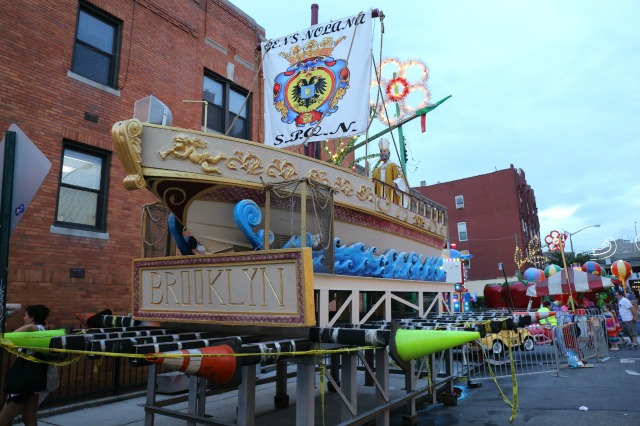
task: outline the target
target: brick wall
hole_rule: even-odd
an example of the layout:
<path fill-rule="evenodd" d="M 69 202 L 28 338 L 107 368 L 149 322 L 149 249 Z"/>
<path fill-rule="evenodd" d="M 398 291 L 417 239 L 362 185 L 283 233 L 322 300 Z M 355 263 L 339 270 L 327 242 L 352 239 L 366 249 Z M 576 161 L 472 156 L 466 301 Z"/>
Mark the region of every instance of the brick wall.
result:
<path fill-rule="evenodd" d="M 143 190 L 128 192 L 122 186 L 124 172 L 115 152 L 111 158 L 106 222 L 109 240 L 72 236 L 50 233 L 54 220 L 64 138 L 113 152 L 110 130 L 114 122 L 132 117 L 135 100 L 154 94 L 172 110 L 174 126 L 192 128 L 200 127 L 200 105 L 181 102 L 186 99 L 201 99 L 204 68 L 227 78 L 228 62 L 234 65 L 234 83 L 252 92 L 252 140 L 260 140 L 262 132 L 262 81 L 248 65 L 258 68 L 255 48 L 265 31 L 230 3 L 220 0 L 91 0 L 93 4 L 123 21 L 122 40 L 118 79 L 119 96 L 69 77 L 73 51 L 78 5 L 74 0 L 23 0 L 2 2 L 0 48 L 0 129 L 6 130 L 11 123 L 16 123 L 53 164 L 50 172 L 11 238 L 7 301 L 25 304 L 43 303 L 51 307 L 50 326 L 80 325 L 71 314 L 111 308 L 117 315 L 131 311 L 131 259 L 139 257 L 142 250 L 141 225 L 142 205 L 156 201 L 152 194 Z M 85 278 L 69 278 L 69 268 L 85 268 Z M 19 313 L 8 321 L 8 331 L 22 324 L 22 317 Z M 84 120 L 85 111 L 97 115 L 98 123 Z"/>
<path fill-rule="evenodd" d="M 539 235 L 539 224 L 534 192 L 526 182 L 524 172 L 511 166 L 510 168 L 454 181 L 413 188 L 423 195 L 447 207 L 450 237 L 450 241 L 457 244 L 457 250 L 468 250 L 473 255 L 470 264 L 468 279 L 473 280 L 491 279 L 502 276 L 502 272 L 498 270 L 498 263 L 503 262 L 507 276 L 514 276 L 517 268 L 514 258 L 516 246 L 524 251 L 533 235 Z M 458 241 L 458 222 L 466 222 L 468 241 Z M 456 209 L 455 198 L 458 194 L 464 196 L 464 208 Z M 524 232 L 522 222 L 525 222 L 529 232 Z M 526 265 L 521 268 L 522 272 L 532 265 Z"/>

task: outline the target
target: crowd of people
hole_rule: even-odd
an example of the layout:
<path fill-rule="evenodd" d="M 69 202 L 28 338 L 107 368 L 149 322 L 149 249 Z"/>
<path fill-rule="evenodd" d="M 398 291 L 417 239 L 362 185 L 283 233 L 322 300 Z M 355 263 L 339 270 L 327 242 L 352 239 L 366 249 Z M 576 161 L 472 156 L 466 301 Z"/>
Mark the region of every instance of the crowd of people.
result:
<path fill-rule="evenodd" d="M 631 349 L 639 349 L 638 336 L 640 329 L 640 313 L 638 309 L 638 297 L 631 293 L 626 293 L 620 288 L 615 291 L 615 297 L 612 301 L 606 302 L 609 297 L 600 297 L 598 305 L 588 300 L 579 306 L 575 306 L 578 310 L 587 309 L 593 309 L 604 317 L 610 351 L 618 351 L 622 348 Z M 556 312 L 556 315 L 540 320 L 540 324 L 553 327 L 564 324 L 571 320 L 571 310 L 559 301 L 552 302 L 544 300 L 538 312 Z"/>

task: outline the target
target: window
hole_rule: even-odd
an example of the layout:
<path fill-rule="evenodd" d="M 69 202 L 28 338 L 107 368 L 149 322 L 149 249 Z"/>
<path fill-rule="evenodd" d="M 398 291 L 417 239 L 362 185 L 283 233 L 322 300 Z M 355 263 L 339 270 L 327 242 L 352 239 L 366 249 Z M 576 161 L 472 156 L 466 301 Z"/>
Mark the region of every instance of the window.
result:
<path fill-rule="evenodd" d="M 460 222 L 457 224 L 458 228 L 458 240 L 461 241 L 467 241 L 468 239 L 467 231 L 466 222 Z"/>
<path fill-rule="evenodd" d="M 456 209 L 463 209 L 464 207 L 464 199 L 463 195 L 459 195 L 455 196 L 455 201 Z"/>
<path fill-rule="evenodd" d="M 91 5 L 81 2 L 79 9 L 72 65 L 72 72 L 106 86 L 116 89 L 117 83 L 117 74 L 120 42 L 121 22 Z"/>
<path fill-rule="evenodd" d="M 248 93 L 226 81 L 220 78 L 205 75 L 203 85 L 203 99 L 208 102 L 207 120 L 206 129 L 223 134 L 225 134 L 233 122 L 233 126 L 228 135 L 233 137 L 250 140 L 251 138 L 249 115 L 248 109 L 251 102 L 251 96 L 244 103 Z"/>
<path fill-rule="evenodd" d="M 106 205 L 108 181 L 109 153 L 93 148 L 89 148 L 76 144 L 65 142 L 60 176 L 56 215 L 56 225 L 58 226 L 96 231 L 104 231 L 106 227 Z"/>

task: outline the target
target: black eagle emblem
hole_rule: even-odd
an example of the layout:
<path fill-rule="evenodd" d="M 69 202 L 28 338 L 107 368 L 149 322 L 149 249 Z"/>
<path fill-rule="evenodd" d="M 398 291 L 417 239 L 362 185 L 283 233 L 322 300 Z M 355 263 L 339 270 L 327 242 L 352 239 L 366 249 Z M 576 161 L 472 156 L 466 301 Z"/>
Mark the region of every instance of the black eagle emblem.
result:
<path fill-rule="evenodd" d="M 292 89 L 291 95 L 294 102 L 303 107 L 307 108 L 318 100 L 319 97 L 325 93 L 327 86 L 326 78 L 317 76 L 313 76 L 308 80 L 302 77 Z"/>

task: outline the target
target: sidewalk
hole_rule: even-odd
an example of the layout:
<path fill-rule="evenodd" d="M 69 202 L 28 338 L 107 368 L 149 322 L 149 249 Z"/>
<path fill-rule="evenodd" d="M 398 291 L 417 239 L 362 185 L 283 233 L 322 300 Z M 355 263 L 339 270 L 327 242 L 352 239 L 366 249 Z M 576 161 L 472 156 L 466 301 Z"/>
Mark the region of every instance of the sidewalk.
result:
<path fill-rule="evenodd" d="M 558 425 L 579 424 L 583 426 L 610 424 L 622 426 L 640 425 L 640 407 L 637 397 L 640 386 L 640 351 L 623 350 L 611 353 L 616 356 L 601 363 L 593 363 L 594 367 L 561 370 L 560 378 L 554 372 L 519 376 L 517 382 L 519 408 L 514 425 Z M 422 426 L 465 425 L 477 424 L 494 425 L 509 425 L 511 409 L 504 401 L 495 383 L 488 379 L 478 388 L 468 389 L 463 381 L 455 385 L 464 391 L 456 406 L 430 405 L 419 412 L 418 424 Z M 46 412 L 39 413 L 39 424 L 57 426 L 97 426 L 144 425 L 145 412 L 142 406 L 146 396 L 137 394 L 125 400 L 92 407 L 76 408 L 69 412 L 47 416 Z M 258 385 L 256 395 L 256 426 L 286 426 L 295 424 L 295 378 L 289 380 L 290 406 L 283 410 L 275 410 L 273 405 L 274 383 Z M 235 392 L 207 397 L 206 415 L 219 422 L 235 424 L 237 401 Z M 326 391 L 324 405 L 324 425 L 333 425 L 339 422 L 340 403 L 335 393 Z M 367 405 L 373 406 L 373 388 L 360 385 L 358 402 L 361 413 Z M 403 376 L 391 375 L 392 399 L 403 395 Z M 155 415 L 155 426 L 179 425 L 187 423 L 167 416 Z M 510 378 L 502 378 L 497 381 L 508 399 L 513 401 L 513 391 Z M 323 424 L 323 405 L 317 389 L 315 424 Z M 170 406 L 172 410 L 187 411 L 187 402 Z M 397 414 L 391 417 L 391 425 L 402 425 L 402 417 Z M 158 400 L 168 398 L 160 394 Z M 587 407 L 585 412 L 579 407 Z"/>

